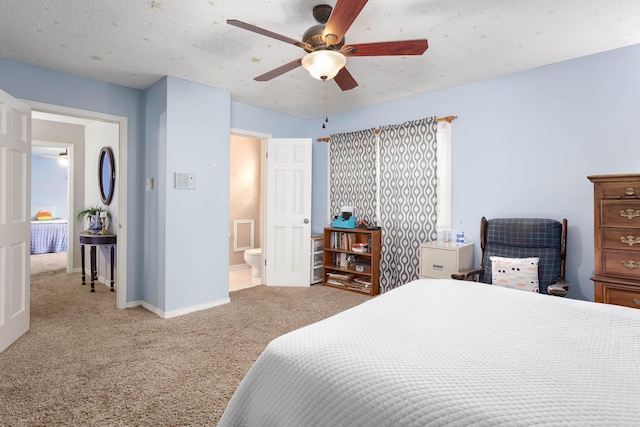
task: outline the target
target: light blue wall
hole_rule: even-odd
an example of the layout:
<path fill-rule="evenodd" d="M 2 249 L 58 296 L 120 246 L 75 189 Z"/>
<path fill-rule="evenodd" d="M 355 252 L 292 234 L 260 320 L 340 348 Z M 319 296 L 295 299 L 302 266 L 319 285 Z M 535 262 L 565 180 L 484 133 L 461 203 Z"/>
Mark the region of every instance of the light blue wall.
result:
<path fill-rule="evenodd" d="M 167 138 L 166 134 L 167 120 L 167 79 L 163 78 L 144 92 L 145 118 L 145 140 L 144 163 L 145 195 L 144 236 L 143 252 L 138 256 L 143 260 L 143 279 L 136 301 L 144 301 L 159 309 L 163 309 L 165 305 L 165 299 L 166 215 L 166 156 Z M 145 182 L 148 178 L 153 179 L 153 188 L 147 191 Z"/>
<path fill-rule="evenodd" d="M 167 312 L 228 299 L 228 247 L 230 131 L 230 93 L 217 89 L 175 78 L 167 77 L 166 152 L 166 168 L 164 172 L 166 183 L 166 229 L 165 249 L 166 295 L 165 308 Z M 196 189 L 175 189 L 174 173 L 194 173 Z"/>
<path fill-rule="evenodd" d="M 287 138 L 308 137 L 308 131 L 309 121 L 288 115 L 279 113 L 240 103 L 231 102 L 231 127 L 235 129 L 247 130 L 270 135 L 275 138 Z"/>
<path fill-rule="evenodd" d="M 128 143 L 126 156 L 130 166 L 128 172 L 127 204 L 128 238 L 127 281 L 129 285 L 127 291 L 127 301 L 137 300 L 139 293 L 137 284 L 142 283 L 142 270 L 139 256 L 143 253 L 143 196 L 144 186 L 140 184 L 143 176 L 144 121 L 143 116 L 142 92 L 132 89 L 49 70 L 12 61 L 0 59 L 0 88 L 16 98 L 81 109 L 124 117 L 128 119 L 127 135 Z"/>
<path fill-rule="evenodd" d="M 334 133 L 368 128 L 431 116 L 458 115 L 453 124 L 453 225 L 464 230 L 471 241 L 479 242 L 479 226 L 481 217 L 535 216 L 569 220 L 568 240 L 567 276 L 572 285 L 568 295 L 573 298 L 593 300 L 593 285 L 589 278 L 593 271 L 593 187 L 586 177 L 593 174 L 640 173 L 640 101 L 640 46 L 637 45 L 536 69 L 330 117 L 329 132 Z M 314 153 L 314 227 L 322 226 L 317 220 L 326 208 L 326 146 Z M 314 130 L 321 130 L 319 121 L 310 128 L 315 137 L 328 135 Z M 477 243 L 475 260 L 479 260 L 480 250 Z"/>
<path fill-rule="evenodd" d="M 62 165 L 55 159 L 32 158 L 31 189 L 31 197 L 32 205 L 55 207 L 55 212 L 52 212 L 56 218 L 69 219 L 68 213 L 67 188 L 68 167 Z"/>

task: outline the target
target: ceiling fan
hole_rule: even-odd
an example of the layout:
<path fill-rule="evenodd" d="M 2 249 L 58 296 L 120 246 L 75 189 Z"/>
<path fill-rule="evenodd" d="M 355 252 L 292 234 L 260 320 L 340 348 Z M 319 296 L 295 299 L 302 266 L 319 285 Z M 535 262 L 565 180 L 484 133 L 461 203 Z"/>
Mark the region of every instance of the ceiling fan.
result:
<path fill-rule="evenodd" d="M 356 44 L 351 45 L 345 44 L 344 36 L 367 2 L 367 0 L 337 0 L 335 7 L 323 4 L 313 7 L 313 16 L 319 24 L 312 26 L 304 33 L 302 42 L 238 20 L 232 19 L 227 20 L 228 24 L 288 43 L 301 47 L 308 54 L 254 78 L 257 81 L 267 81 L 302 66 L 316 79 L 323 80 L 334 79 L 340 88 L 344 91 L 352 89 L 359 85 L 345 67 L 347 57 L 366 56 L 396 56 L 421 55 L 428 49 L 428 43 L 426 39 Z"/>

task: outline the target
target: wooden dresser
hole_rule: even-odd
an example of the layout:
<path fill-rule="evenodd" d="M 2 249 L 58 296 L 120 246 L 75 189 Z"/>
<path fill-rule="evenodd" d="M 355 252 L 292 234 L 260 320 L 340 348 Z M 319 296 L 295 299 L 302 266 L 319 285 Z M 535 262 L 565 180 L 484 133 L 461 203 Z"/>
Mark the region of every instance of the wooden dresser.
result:
<path fill-rule="evenodd" d="M 640 174 L 588 176 L 588 179 L 594 183 L 594 233 L 595 265 L 594 274 L 591 278 L 594 282 L 596 302 L 640 308 Z"/>

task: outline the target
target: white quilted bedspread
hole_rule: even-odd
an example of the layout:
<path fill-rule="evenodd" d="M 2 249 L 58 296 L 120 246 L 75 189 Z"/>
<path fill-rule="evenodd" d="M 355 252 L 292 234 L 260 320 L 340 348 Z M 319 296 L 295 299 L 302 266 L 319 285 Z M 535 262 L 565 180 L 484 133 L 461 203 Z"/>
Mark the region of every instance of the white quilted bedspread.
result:
<path fill-rule="evenodd" d="M 525 426 L 640 426 L 640 310 L 549 296 L 467 282 L 448 280 L 420 280 L 405 285 L 328 319 L 279 337 L 270 343 L 251 369 L 232 398 L 218 426 Z"/>

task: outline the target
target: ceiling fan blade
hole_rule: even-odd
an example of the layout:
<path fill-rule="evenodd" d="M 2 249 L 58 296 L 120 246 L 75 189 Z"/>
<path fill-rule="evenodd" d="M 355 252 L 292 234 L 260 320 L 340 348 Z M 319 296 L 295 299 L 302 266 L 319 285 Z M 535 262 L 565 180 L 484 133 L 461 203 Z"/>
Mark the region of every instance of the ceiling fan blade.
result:
<path fill-rule="evenodd" d="M 358 86 L 358 84 L 353 77 L 344 66 L 334 78 L 339 87 L 344 91 L 352 89 Z"/>
<path fill-rule="evenodd" d="M 425 38 L 420 40 L 413 40 L 386 42 L 370 43 L 346 45 L 340 51 L 346 56 L 396 56 L 417 55 L 421 55 L 428 49 L 428 42 Z"/>
<path fill-rule="evenodd" d="M 327 47 L 329 47 L 340 43 L 344 37 L 345 34 L 367 2 L 367 0 L 338 0 L 332 11 L 328 21 L 323 32 L 323 38 L 325 41 Z"/>
<path fill-rule="evenodd" d="M 299 58 L 295 60 L 274 69 L 268 72 L 254 78 L 254 80 L 259 81 L 268 81 L 300 66 L 301 66 L 301 62 L 302 58 Z"/>
<path fill-rule="evenodd" d="M 264 29 L 241 21 L 233 19 L 228 19 L 227 24 L 231 25 L 250 31 L 291 44 L 299 47 L 312 49 L 310 45 L 301 41 Z"/>

